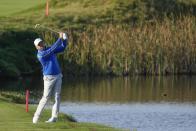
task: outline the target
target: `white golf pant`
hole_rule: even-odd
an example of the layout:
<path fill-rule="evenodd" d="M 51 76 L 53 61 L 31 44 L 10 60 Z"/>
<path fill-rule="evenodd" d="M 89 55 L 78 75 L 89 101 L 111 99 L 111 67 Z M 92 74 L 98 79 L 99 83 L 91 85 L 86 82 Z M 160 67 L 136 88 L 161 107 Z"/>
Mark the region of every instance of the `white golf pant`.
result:
<path fill-rule="evenodd" d="M 52 94 L 52 92 L 54 93 L 55 101 L 55 102 L 52 109 L 52 117 L 53 117 L 57 118 L 58 116 L 60 104 L 60 96 L 62 80 L 62 74 L 58 74 L 60 75 L 46 75 L 43 77 L 44 81 L 44 90 L 43 95 L 40 101 L 36 111 L 34 115 L 34 117 L 38 117 L 38 119 L 41 114 L 47 102 Z"/>

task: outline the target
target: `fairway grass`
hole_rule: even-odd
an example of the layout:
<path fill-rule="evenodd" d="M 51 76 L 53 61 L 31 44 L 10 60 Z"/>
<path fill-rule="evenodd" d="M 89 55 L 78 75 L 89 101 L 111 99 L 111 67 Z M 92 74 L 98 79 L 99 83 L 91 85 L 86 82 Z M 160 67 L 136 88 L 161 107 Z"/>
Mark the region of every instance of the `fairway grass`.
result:
<path fill-rule="evenodd" d="M 46 1 L 44 0 L 0 0 L 0 16 L 8 16 L 21 11 L 34 7 L 38 6 L 39 5 L 44 3 Z"/>
<path fill-rule="evenodd" d="M 38 124 L 32 124 L 32 120 L 33 114 L 35 110 L 35 106 L 30 106 L 30 109 L 28 113 L 25 112 L 25 105 L 6 102 L 0 99 L 0 131 L 46 131 L 46 130 L 53 131 L 93 131 L 110 131 L 117 130 L 112 128 L 95 124 L 87 123 L 70 122 L 67 118 L 67 116 L 63 114 L 60 114 L 59 121 L 55 123 L 46 124 L 44 121 L 48 119 L 50 115 L 50 111 L 48 110 L 44 111 L 42 116 L 41 119 Z"/>

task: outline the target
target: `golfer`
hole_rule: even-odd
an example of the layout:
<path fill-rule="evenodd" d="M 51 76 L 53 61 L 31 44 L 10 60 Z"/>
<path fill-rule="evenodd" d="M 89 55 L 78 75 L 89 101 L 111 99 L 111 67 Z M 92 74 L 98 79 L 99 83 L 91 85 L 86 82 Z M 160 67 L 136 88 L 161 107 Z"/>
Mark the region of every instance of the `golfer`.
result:
<path fill-rule="evenodd" d="M 66 47 L 67 43 L 67 37 L 65 33 L 59 33 L 59 37 L 57 41 L 50 47 L 46 47 L 44 41 L 40 38 L 35 39 L 34 44 L 37 50 L 38 50 L 37 57 L 40 62 L 42 66 L 43 72 L 44 88 L 43 95 L 40 101 L 36 111 L 33 118 L 33 123 L 36 124 L 47 102 L 52 94 L 53 93 L 54 93 L 55 101 L 54 105 L 53 105 L 51 118 L 47 121 L 45 121 L 49 123 L 54 122 L 56 122 L 58 116 L 60 104 L 60 94 L 61 90 L 62 78 L 61 70 L 59 64 L 57 60 L 57 54 L 64 51 Z"/>

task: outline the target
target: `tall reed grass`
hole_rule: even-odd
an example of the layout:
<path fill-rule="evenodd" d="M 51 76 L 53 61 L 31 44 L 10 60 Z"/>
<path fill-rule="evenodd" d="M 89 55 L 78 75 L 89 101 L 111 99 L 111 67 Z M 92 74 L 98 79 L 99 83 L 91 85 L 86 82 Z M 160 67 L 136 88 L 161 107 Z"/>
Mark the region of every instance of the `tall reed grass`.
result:
<path fill-rule="evenodd" d="M 135 74 L 163 75 L 168 74 L 182 74 L 186 73 L 191 74 L 196 73 L 196 18 L 187 16 L 176 20 L 166 19 L 160 22 L 144 23 L 137 26 L 131 26 L 127 24 L 121 25 L 114 25 L 112 24 L 99 27 L 95 26 L 89 26 L 82 31 L 74 30 L 68 30 L 69 38 L 69 45 L 67 50 L 61 58 L 64 67 L 64 71 L 68 73 L 81 74 L 96 74 L 100 75 L 105 74 L 124 75 Z"/>

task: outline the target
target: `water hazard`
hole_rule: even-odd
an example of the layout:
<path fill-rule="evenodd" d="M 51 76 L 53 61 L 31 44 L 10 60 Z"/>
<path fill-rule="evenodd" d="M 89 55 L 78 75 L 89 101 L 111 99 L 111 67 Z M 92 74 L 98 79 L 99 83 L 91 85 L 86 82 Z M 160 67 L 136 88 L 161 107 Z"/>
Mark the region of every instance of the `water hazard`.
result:
<path fill-rule="evenodd" d="M 82 122 L 93 122 L 108 125 L 115 127 L 126 129 L 142 131 L 185 131 L 183 130 L 194 131 L 196 128 L 196 77 L 189 77 L 185 76 L 177 77 L 169 76 L 171 77 L 137 77 L 105 79 L 93 79 L 73 81 L 68 84 L 64 81 L 62 100 L 63 100 L 61 111 L 67 113 L 71 114 L 77 119 Z"/>

